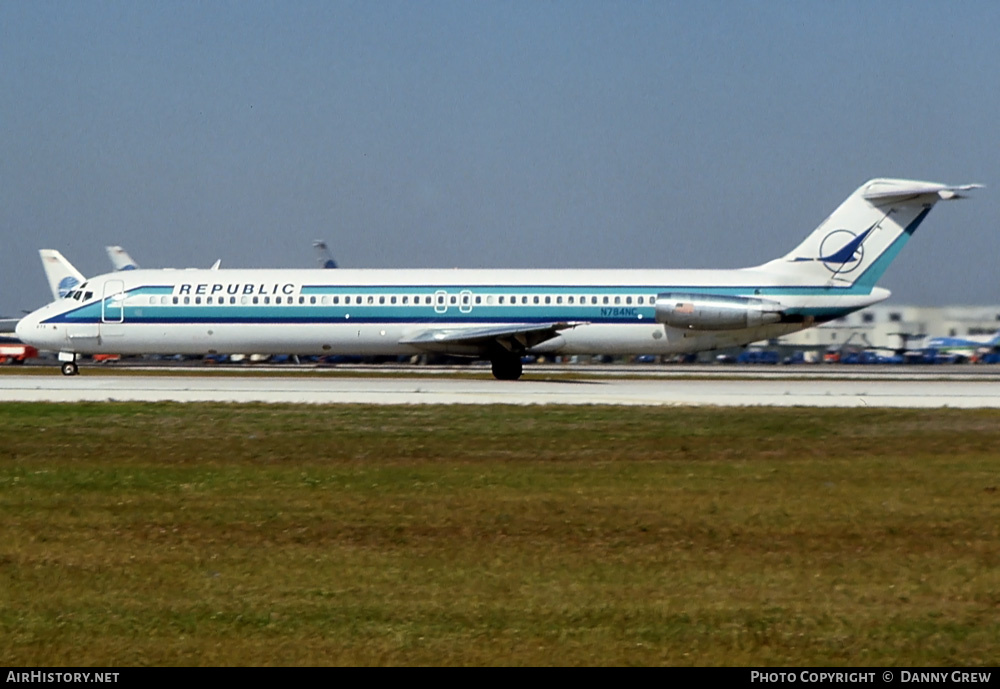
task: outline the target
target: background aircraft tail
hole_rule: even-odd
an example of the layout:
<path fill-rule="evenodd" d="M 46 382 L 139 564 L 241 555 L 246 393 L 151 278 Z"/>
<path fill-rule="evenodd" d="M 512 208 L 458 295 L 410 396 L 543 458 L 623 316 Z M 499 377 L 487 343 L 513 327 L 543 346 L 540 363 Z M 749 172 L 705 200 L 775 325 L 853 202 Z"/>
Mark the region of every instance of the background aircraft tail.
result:
<path fill-rule="evenodd" d="M 873 287 L 937 201 L 963 198 L 963 193 L 980 185 L 950 186 L 936 183 L 897 179 L 873 179 L 861 186 L 836 209 L 821 225 L 788 255 L 765 264 L 762 268 L 810 283 L 824 283 L 836 286 L 852 286 Z"/>
<path fill-rule="evenodd" d="M 131 270 L 138 269 L 138 265 L 134 262 L 128 253 L 121 246 L 107 246 L 106 249 L 107 254 L 113 265 L 116 271 Z"/>
<path fill-rule="evenodd" d="M 313 243 L 313 247 L 317 254 L 317 259 L 321 267 L 327 269 L 337 269 L 337 264 L 333 258 L 325 242 L 321 240 L 315 240 Z"/>
<path fill-rule="evenodd" d="M 39 253 L 49 286 L 55 301 L 62 298 L 87 279 L 57 250 L 40 249 Z"/>

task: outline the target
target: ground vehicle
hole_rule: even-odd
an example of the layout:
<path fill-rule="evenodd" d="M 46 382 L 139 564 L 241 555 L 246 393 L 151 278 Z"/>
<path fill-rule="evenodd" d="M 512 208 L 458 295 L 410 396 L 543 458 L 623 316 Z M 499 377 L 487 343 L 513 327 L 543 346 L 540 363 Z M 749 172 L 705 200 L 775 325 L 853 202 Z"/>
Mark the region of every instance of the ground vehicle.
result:
<path fill-rule="evenodd" d="M 0 364 L 11 364 L 18 365 L 23 364 L 26 359 L 38 357 L 38 350 L 31 346 L 20 344 L 12 344 L 0 343 Z"/>

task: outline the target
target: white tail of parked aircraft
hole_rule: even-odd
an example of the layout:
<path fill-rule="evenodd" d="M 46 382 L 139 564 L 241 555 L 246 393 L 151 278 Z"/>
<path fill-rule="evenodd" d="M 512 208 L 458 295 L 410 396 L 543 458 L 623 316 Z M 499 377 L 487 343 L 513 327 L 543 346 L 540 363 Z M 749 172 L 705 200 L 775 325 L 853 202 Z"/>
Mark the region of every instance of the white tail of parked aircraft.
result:
<path fill-rule="evenodd" d="M 58 250 L 40 249 L 39 253 L 45 274 L 54 300 L 61 299 L 73 291 L 75 287 L 83 283 L 86 279 Z"/>
<path fill-rule="evenodd" d="M 116 271 L 136 270 L 140 267 L 121 246 L 107 246 L 106 249 L 107 254 Z"/>
<path fill-rule="evenodd" d="M 313 245 L 317 255 L 317 259 L 321 267 L 325 269 L 335 269 L 338 267 L 336 262 L 331 254 L 325 241 L 319 240 L 314 240 Z"/>
<path fill-rule="evenodd" d="M 443 353 L 488 358 L 498 379 L 517 379 L 522 373 L 521 356 L 527 353 L 580 354 L 677 354 L 736 346 L 795 332 L 887 299 L 889 292 L 875 284 L 936 202 L 958 198 L 977 185 L 956 186 L 896 179 L 874 179 L 861 186 L 791 253 L 760 266 L 729 270 L 140 270 L 104 275 L 87 281 L 65 298 L 24 317 L 16 331 L 22 340 L 39 348 L 58 351 L 65 375 L 77 373 L 76 355 L 109 352 L 125 354 L 174 353 L 198 355 L 254 351 L 310 355 L 339 354 L 388 355 Z"/>

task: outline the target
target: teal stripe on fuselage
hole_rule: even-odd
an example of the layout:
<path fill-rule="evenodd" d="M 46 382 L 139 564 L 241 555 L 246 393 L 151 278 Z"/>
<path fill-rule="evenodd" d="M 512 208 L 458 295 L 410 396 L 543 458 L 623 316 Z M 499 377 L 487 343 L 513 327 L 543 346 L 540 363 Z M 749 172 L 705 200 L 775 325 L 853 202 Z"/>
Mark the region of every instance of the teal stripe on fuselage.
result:
<path fill-rule="evenodd" d="M 135 324 L 175 323 L 281 323 L 296 324 L 408 322 L 446 324 L 575 321 L 598 323 L 633 323 L 655 321 L 654 304 L 613 304 L 614 299 L 641 296 L 648 301 L 657 294 L 668 292 L 711 295 L 759 297 L 800 296 L 833 296 L 869 294 L 871 290 L 834 286 L 812 287 L 721 287 L 687 286 L 665 287 L 636 286 L 622 287 L 594 286 L 471 286 L 467 287 L 391 286 L 312 286 L 302 286 L 301 297 L 394 296 L 425 297 L 445 292 L 449 301 L 446 305 L 422 304 L 320 304 L 129 304 L 124 307 L 124 321 Z M 526 304 L 474 304 L 475 297 L 512 297 L 553 297 L 608 297 L 613 303 L 583 304 L 530 303 Z M 101 322 L 102 312 L 100 300 L 50 318 L 45 322 L 88 323 Z M 800 316 L 833 317 L 854 311 L 858 307 L 840 308 L 788 308 L 787 313 Z M 128 298 L 172 296 L 172 286 L 141 286 L 128 291 Z M 472 294 L 471 304 L 450 303 L 451 297 L 459 297 L 463 292 Z"/>
<path fill-rule="evenodd" d="M 852 285 L 794 286 L 758 286 L 752 285 L 720 286 L 687 285 L 665 286 L 613 286 L 597 285 L 591 286 L 525 285 L 498 286 L 494 285 L 430 286 L 420 285 L 366 286 L 315 285 L 301 287 L 301 295 L 308 296 L 407 295 L 433 296 L 441 292 L 446 293 L 449 297 L 469 293 L 473 296 L 539 296 L 550 295 L 575 296 L 654 296 L 664 293 L 685 293 L 750 297 L 761 296 L 810 296 L 855 295 L 870 294 L 871 288 Z"/>

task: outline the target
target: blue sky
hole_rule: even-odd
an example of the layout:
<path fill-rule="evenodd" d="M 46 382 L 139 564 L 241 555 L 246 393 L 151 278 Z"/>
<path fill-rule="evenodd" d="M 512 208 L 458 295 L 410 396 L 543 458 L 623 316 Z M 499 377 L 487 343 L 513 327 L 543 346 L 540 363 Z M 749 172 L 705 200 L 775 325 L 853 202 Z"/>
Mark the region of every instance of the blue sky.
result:
<path fill-rule="evenodd" d="M 87 276 L 108 271 L 104 246 L 119 243 L 144 267 L 208 266 L 219 257 L 225 267 L 315 267 L 311 240 L 326 239 L 342 267 L 742 267 L 786 254 L 864 180 L 884 176 L 987 185 L 971 200 L 939 205 L 882 280 L 897 304 L 1000 304 L 1000 117 L 1000 2 L 543 2 L 387 2 L 105 2 L 0 0 L 0 315 L 14 315 L 48 301 L 38 248 L 58 248 Z"/>

